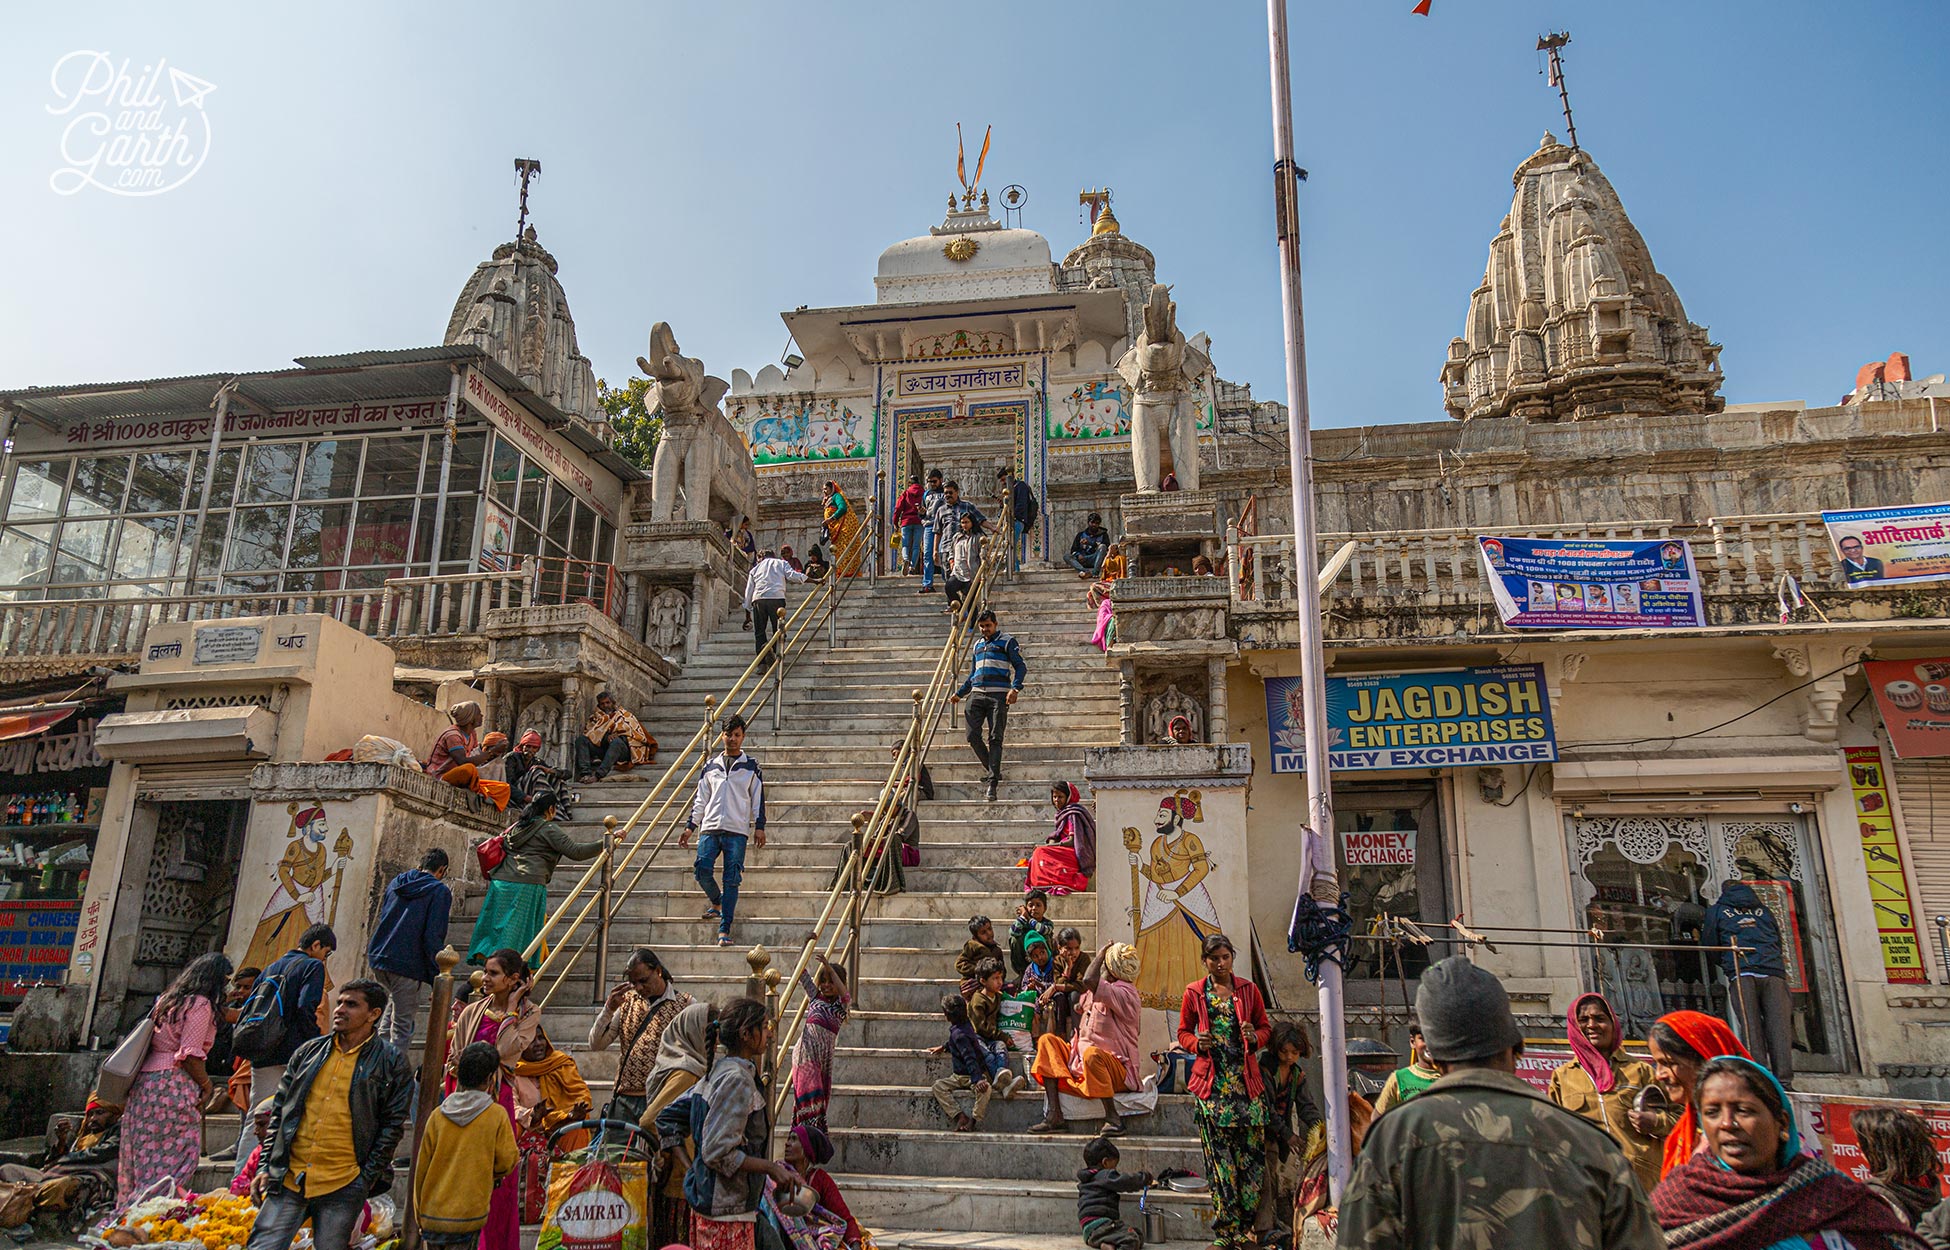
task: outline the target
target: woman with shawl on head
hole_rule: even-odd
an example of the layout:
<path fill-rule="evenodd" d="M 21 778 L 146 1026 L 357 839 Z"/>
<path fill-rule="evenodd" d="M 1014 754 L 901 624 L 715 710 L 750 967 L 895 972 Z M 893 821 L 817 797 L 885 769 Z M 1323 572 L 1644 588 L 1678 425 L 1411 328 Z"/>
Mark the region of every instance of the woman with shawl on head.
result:
<path fill-rule="evenodd" d="M 1045 1115 L 1030 1133 L 1063 1133 L 1066 1123 L 1059 1096 L 1101 1100 L 1104 1112 L 1103 1136 L 1121 1135 L 1125 1128 L 1113 1102 L 1116 1093 L 1140 1091 L 1139 1038 L 1142 1011 L 1136 984 L 1140 971 L 1139 952 L 1129 944 L 1111 943 L 1099 950 L 1080 980 L 1083 993 L 1078 1005 L 1080 1022 L 1073 1042 L 1051 1032 L 1038 1037 L 1032 1075 L 1045 1091 Z"/>
<path fill-rule="evenodd" d="M 713 1054 L 712 1029 L 715 1006 L 695 1001 L 678 1012 L 661 1034 L 655 1063 L 645 1082 L 646 1106 L 640 1125 L 653 1136 L 658 1136 L 657 1116 L 690 1091 L 708 1074 Z M 660 1150 L 650 1189 L 651 1238 L 659 1244 L 683 1243 L 689 1236 L 690 1209 L 682 1190 L 683 1180 L 692 1160 L 692 1146 L 686 1138 Z"/>
<path fill-rule="evenodd" d="M 818 1198 L 812 1210 L 798 1216 L 788 1213 L 775 1186 L 768 1180 L 764 1206 L 767 1214 L 772 1217 L 791 1250 L 838 1250 L 842 1247 L 856 1248 L 862 1245 L 866 1235 L 851 1213 L 835 1182 L 822 1166 L 833 1158 L 834 1149 L 827 1134 L 812 1124 L 796 1124 L 783 1144 L 783 1161 L 798 1173 Z"/>
<path fill-rule="evenodd" d="M 1703 1147 L 1695 1104 L 1695 1094 L 1702 1065 L 1713 1058 L 1729 1055 L 1745 1058 L 1751 1057 L 1723 1020 L 1699 1012 L 1684 1010 L 1661 1016 L 1647 1032 L 1655 1077 L 1671 1106 L 1680 1110 L 1679 1118 L 1667 1136 L 1662 1150 L 1661 1177 L 1671 1174 Z"/>
<path fill-rule="evenodd" d="M 1053 832 L 1030 854 L 1026 889 L 1041 889 L 1051 894 L 1066 894 L 1087 890 L 1096 866 L 1096 832 L 1094 819 L 1082 803 L 1079 789 L 1067 781 L 1056 780 L 1050 786 L 1050 798 L 1056 814 Z"/>
<path fill-rule="evenodd" d="M 829 480 L 824 485 L 824 528 L 840 576 L 852 577 L 860 574 L 866 545 L 859 540 L 862 523 L 859 513 L 852 507 L 836 481 Z"/>
<path fill-rule="evenodd" d="M 478 732 L 484 720 L 483 709 L 477 701 L 462 701 L 449 708 L 450 726 L 437 737 L 423 766 L 426 773 L 456 787 L 472 790 L 493 802 L 498 810 L 506 810 L 512 790 L 507 782 L 488 778 L 481 770 L 509 752 L 510 745 L 505 735 L 495 732 L 483 737 Z"/>
<path fill-rule="evenodd" d="M 1559 1066 L 1552 1074 L 1547 1091 L 1551 1101 L 1600 1126 L 1618 1143 L 1648 1193 L 1659 1182 L 1663 1140 L 1679 1116 L 1676 1109 L 1638 1111 L 1635 1105 L 1638 1092 L 1657 1083 L 1651 1064 L 1625 1056 L 1621 1026 L 1607 999 L 1599 993 L 1586 993 L 1575 999 L 1567 1016 L 1567 1034 L 1576 1059 Z"/>
<path fill-rule="evenodd" d="M 1742 1055 L 1709 1059 L 1700 1069 L 1691 1111 L 1703 1129 L 1703 1149 L 1667 1175 L 1652 1195 L 1651 1207 L 1671 1250 L 1927 1250 L 1927 1245 L 1866 1187 L 1804 1150 L 1784 1088 L 1768 1070 Z"/>
<path fill-rule="evenodd" d="M 593 1105 L 593 1097 L 572 1056 L 554 1047 L 543 1029 L 537 1027 L 534 1038 L 511 1068 L 515 1097 L 517 1138 L 523 1154 L 547 1149 L 547 1139 L 557 1128 L 589 1118 Z M 586 1129 L 565 1134 L 560 1143 L 561 1151 L 579 1150 L 588 1144 L 590 1135 Z"/>

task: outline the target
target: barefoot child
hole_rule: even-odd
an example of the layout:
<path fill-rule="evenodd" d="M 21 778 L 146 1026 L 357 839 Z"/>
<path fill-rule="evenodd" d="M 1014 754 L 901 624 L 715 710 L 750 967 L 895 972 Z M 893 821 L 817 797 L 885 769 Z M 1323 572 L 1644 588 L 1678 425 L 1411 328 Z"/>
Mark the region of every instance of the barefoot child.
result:
<path fill-rule="evenodd" d="M 942 998 L 941 1009 L 950 1026 L 947 1041 L 931 1053 L 946 1053 L 951 1060 L 952 1074 L 932 1082 L 932 1095 L 944 1114 L 952 1119 L 954 1132 L 971 1132 L 977 1128 L 984 1116 L 993 1092 L 992 1078 L 995 1071 L 988 1051 L 971 1026 L 968 1003 L 956 994 Z M 957 1095 L 965 1090 L 973 1094 L 973 1115 L 961 1110 Z"/>
<path fill-rule="evenodd" d="M 811 1124 L 825 1133 L 827 1108 L 831 1089 L 831 1065 L 838 1032 L 848 1017 L 851 1004 L 843 972 L 820 954 L 817 978 L 802 973 L 802 984 L 809 1001 L 802 1029 L 793 1051 L 792 1084 L 794 1099 L 793 1125 Z"/>

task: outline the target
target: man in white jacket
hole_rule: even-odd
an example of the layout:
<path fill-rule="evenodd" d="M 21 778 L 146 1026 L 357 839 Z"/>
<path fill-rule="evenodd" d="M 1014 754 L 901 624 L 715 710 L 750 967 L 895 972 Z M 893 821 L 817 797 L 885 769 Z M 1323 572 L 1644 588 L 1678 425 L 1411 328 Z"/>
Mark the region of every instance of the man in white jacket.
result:
<path fill-rule="evenodd" d="M 756 653 L 761 657 L 767 657 L 767 669 L 777 664 L 777 654 L 768 655 L 767 642 L 776 633 L 780 615 L 786 605 L 785 586 L 788 581 L 804 583 L 807 579 L 804 573 L 794 569 L 768 548 L 755 563 L 749 575 L 743 601 L 744 608 L 752 614 Z"/>
<path fill-rule="evenodd" d="M 723 752 L 707 760 L 698 779 L 692 810 L 679 846 L 688 847 L 693 836 L 701 829 L 693 875 L 711 903 L 702 918 L 719 920 L 718 946 L 728 947 L 749 836 L 760 849 L 766 844 L 762 773 L 756 759 L 742 752 L 747 722 L 735 713 L 725 719 L 722 729 Z M 721 854 L 725 862 L 722 888 L 715 878 L 715 862 Z"/>

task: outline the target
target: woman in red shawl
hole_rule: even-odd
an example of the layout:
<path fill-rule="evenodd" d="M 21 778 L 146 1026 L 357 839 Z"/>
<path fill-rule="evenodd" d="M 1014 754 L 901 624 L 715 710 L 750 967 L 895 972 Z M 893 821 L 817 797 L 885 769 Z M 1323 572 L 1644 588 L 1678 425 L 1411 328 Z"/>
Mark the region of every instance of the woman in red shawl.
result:
<path fill-rule="evenodd" d="M 1669 1174 L 1652 1194 L 1651 1206 L 1672 1250 L 1780 1250 L 1790 1247 L 1846 1247 L 1850 1250 L 1928 1250 L 1869 1189 L 1804 1151 L 1784 1089 L 1768 1070 L 1742 1056 L 1721 1056 L 1702 1066 L 1692 1108 L 1704 1132 L 1704 1149 Z"/>
<path fill-rule="evenodd" d="M 1082 805 L 1080 792 L 1070 782 L 1059 780 L 1052 783 L 1050 793 L 1052 805 L 1057 809 L 1054 829 L 1045 842 L 1033 851 L 1029 859 L 1026 889 L 1042 889 L 1051 894 L 1065 894 L 1087 890 L 1096 864 L 1096 831 L 1093 817 Z"/>
<path fill-rule="evenodd" d="M 1670 1013 L 1656 1020 L 1647 1035 L 1656 1077 L 1672 1105 L 1683 1109 L 1679 1120 L 1665 1140 L 1660 1176 L 1665 1177 L 1692 1157 L 1701 1144 L 1699 1124 L 1695 1109 L 1695 1095 L 1701 1066 L 1709 1060 L 1727 1055 L 1749 1058 L 1746 1048 L 1734 1037 L 1727 1023 L 1715 1017 L 1689 1010 Z"/>

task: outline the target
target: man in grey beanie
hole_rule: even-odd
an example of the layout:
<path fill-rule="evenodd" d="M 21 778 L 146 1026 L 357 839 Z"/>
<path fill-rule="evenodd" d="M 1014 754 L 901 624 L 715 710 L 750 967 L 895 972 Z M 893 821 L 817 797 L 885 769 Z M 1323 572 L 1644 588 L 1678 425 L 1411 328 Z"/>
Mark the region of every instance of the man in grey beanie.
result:
<path fill-rule="evenodd" d="M 1499 978 L 1456 955 L 1423 972 L 1415 1001 L 1428 1055 L 1444 1075 L 1419 1096 L 1374 1120 L 1339 1208 L 1338 1246 L 1352 1250 L 1511 1250 L 1548 1247 L 1570 1250 L 1660 1250 L 1665 1245 L 1633 1169 L 1612 1139 L 1600 1128 L 1551 1102 L 1514 1074 L 1524 1041 Z"/>

